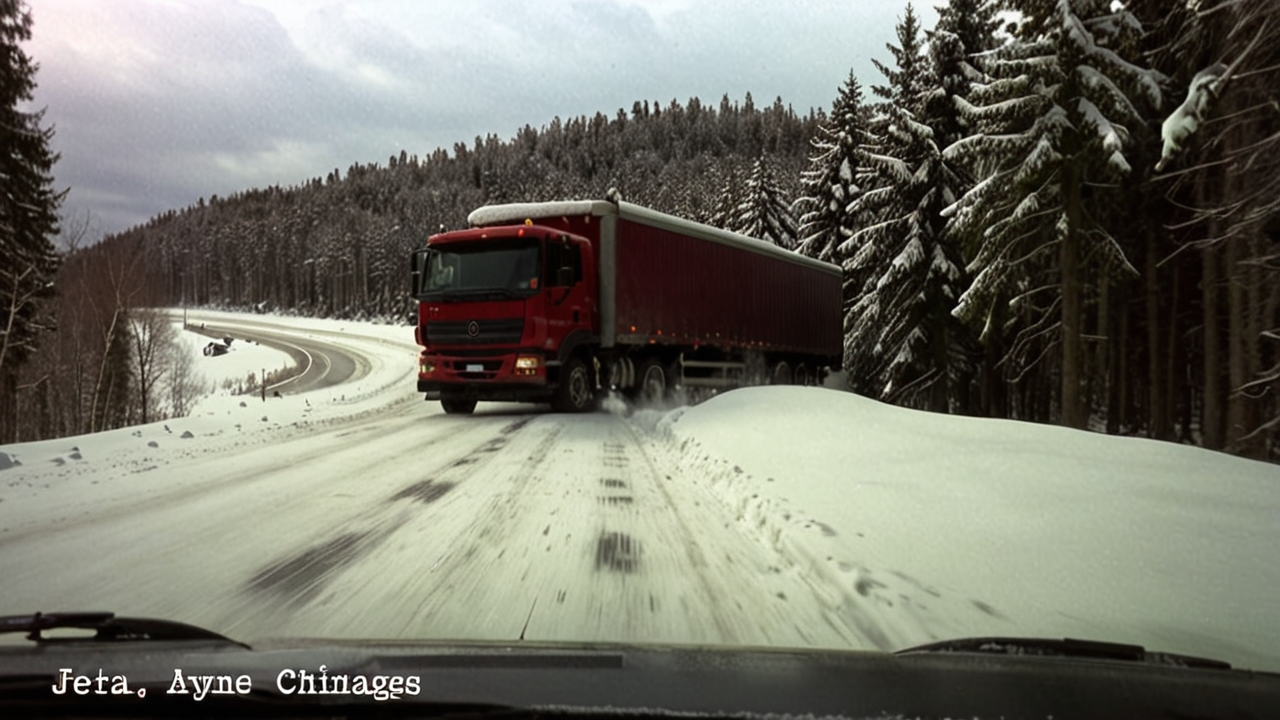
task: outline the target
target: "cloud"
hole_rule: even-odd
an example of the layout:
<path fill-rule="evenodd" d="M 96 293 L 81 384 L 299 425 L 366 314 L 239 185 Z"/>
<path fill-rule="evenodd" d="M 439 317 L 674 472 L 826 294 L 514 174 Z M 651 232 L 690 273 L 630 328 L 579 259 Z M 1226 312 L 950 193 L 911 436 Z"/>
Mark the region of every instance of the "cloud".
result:
<path fill-rule="evenodd" d="M 553 118 L 614 111 L 645 99 L 663 104 L 696 96 L 713 105 L 726 93 L 736 100 L 750 90 L 759 106 L 779 96 L 802 112 L 829 104 L 852 64 L 864 80 L 879 81 L 856 65 L 891 40 L 898 3 L 807 2 L 746 4 L 724 0 L 588 0 L 425 2 L 298 0 L 132 0 L 108 3 L 86 0 L 46 0 L 33 8 L 35 37 L 28 50 L 41 65 L 36 105 L 46 107 L 62 159 L 55 169 L 58 185 L 72 187 L 68 208 L 90 207 L 108 231 L 118 231 L 167 209 L 189 206 L 199 198 L 271 184 L 294 185 L 355 163 L 382 162 L 403 149 L 419 155 L 492 133 L 508 138 L 522 125 L 542 126 Z"/>

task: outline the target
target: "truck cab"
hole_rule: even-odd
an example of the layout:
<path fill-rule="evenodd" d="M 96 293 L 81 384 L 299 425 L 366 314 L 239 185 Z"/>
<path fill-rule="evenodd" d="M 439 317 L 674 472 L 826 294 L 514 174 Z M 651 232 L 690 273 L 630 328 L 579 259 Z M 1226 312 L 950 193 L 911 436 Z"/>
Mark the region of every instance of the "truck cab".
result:
<path fill-rule="evenodd" d="M 478 401 L 552 402 L 560 411 L 582 411 L 590 408 L 599 384 L 589 354 L 574 351 L 599 343 L 596 264 L 592 245 L 586 238 L 528 221 L 520 225 L 487 227 L 437 234 L 412 255 L 413 294 L 418 302 L 417 340 L 420 345 L 418 388 L 429 400 L 438 399 L 447 413 L 471 413 Z"/>

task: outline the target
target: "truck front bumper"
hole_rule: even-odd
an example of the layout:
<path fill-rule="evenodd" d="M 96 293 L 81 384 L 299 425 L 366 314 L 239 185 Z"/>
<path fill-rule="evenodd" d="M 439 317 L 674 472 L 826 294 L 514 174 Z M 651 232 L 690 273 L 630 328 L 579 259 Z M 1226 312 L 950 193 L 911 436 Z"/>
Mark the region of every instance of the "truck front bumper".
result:
<path fill-rule="evenodd" d="M 552 392 L 545 384 L 537 385 L 518 383 L 493 384 L 487 383 L 444 383 L 419 380 L 418 391 L 424 393 L 427 400 L 439 400 L 445 398 L 484 401 L 511 402 L 546 402 L 551 400 Z"/>
<path fill-rule="evenodd" d="M 427 394 L 427 399 L 451 398 L 496 401 L 537 402 L 549 399 L 554 391 L 549 385 L 546 359 L 539 353 L 510 351 L 490 356 L 452 356 L 446 353 L 435 354 L 421 353 L 419 360 L 418 391 Z"/>

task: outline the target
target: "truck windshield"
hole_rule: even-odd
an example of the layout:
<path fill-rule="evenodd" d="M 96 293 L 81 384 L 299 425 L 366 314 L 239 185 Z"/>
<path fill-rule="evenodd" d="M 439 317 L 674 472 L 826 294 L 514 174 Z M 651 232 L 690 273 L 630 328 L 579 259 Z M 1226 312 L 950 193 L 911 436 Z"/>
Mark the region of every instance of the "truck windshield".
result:
<path fill-rule="evenodd" d="M 420 297 L 448 300 L 453 299 L 477 299 L 485 297 L 528 297 L 536 294 L 539 288 L 539 246 L 536 240 L 452 244 L 428 250 L 422 276 Z"/>

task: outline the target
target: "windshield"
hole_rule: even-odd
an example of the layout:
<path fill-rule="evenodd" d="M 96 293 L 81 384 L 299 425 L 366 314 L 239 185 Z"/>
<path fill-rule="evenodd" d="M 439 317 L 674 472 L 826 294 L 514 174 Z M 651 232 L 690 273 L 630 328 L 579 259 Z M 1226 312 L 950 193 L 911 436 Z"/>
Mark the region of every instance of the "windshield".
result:
<path fill-rule="evenodd" d="M 719 3 L 595 0 L 543 6 L 507 1 L 195 2 L 0 1 L 0 149 L 0 617 L 44 611 L 105 611 L 191 623 L 245 642 L 281 638 L 653 644 L 888 652 L 974 636 L 1084 639 L 1224 660 L 1236 667 L 1280 671 L 1280 48 L 1280 1 L 887 0 Z"/>
<path fill-rule="evenodd" d="M 480 290 L 508 290 L 532 295 L 538 290 L 539 262 L 539 244 L 535 241 L 522 240 L 517 242 L 496 242 L 456 243 L 427 251 L 421 291 L 424 296 L 443 296 L 456 292 Z"/>
<path fill-rule="evenodd" d="M 442 293 L 446 291 L 491 290 L 538 291 L 538 243 L 522 241 L 513 246 L 508 243 L 486 243 L 474 246 L 449 246 L 444 250 L 427 250 L 425 276 L 422 280 L 422 293 Z"/>

